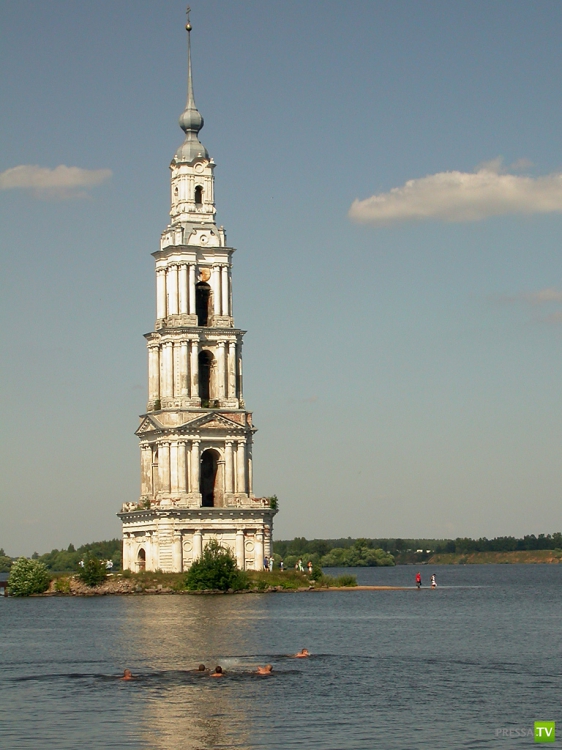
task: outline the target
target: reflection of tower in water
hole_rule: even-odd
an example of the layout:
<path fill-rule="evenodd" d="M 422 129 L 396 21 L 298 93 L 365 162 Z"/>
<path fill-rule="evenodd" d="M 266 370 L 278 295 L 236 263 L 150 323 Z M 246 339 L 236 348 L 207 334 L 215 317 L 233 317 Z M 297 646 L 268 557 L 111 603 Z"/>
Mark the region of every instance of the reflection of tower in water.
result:
<path fill-rule="evenodd" d="M 127 615 L 122 636 L 127 644 L 131 666 L 135 666 L 135 650 L 139 663 L 146 662 L 157 675 L 142 685 L 144 707 L 138 729 L 143 745 L 158 750 L 211 750 L 215 748 L 234 747 L 243 750 L 251 746 L 251 714 L 247 710 L 248 702 L 260 685 L 259 681 L 232 679 L 232 671 L 251 670 L 250 665 L 242 666 L 237 656 L 255 652 L 256 635 L 254 630 L 262 621 L 261 597 L 245 596 L 187 596 L 142 597 L 124 600 Z M 227 671 L 226 677 L 216 679 L 193 672 L 201 662 L 211 669 L 220 663 Z"/>

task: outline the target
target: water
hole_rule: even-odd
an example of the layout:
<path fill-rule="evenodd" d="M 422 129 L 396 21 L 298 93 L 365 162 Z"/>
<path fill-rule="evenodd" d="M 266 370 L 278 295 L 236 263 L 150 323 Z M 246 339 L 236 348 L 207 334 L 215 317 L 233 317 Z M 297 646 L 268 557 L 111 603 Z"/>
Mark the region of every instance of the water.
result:
<path fill-rule="evenodd" d="M 562 565 L 444 566 L 421 569 L 426 584 L 432 571 L 437 574 L 438 589 L 223 596 L 173 596 L 0 599 L 0 746 L 4 750 L 59 750 L 129 748 L 207 750 L 228 748 L 354 750 L 392 749 L 521 748 L 535 744 L 532 737 L 496 736 L 498 731 L 527 731 L 535 720 L 562 720 L 560 706 L 562 663 L 561 609 Z M 359 582 L 412 586 L 415 569 L 402 566 L 392 569 L 359 569 Z M 224 666 L 229 674 L 219 680 L 187 672 L 201 663 Z M 274 677 L 260 677 L 249 672 L 267 661 L 274 665 Z M 313 653 L 311 659 L 297 660 L 285 657 L 304 646 Z M 128 683 L 114 679 L 127 666 L 140 678 Z"/>

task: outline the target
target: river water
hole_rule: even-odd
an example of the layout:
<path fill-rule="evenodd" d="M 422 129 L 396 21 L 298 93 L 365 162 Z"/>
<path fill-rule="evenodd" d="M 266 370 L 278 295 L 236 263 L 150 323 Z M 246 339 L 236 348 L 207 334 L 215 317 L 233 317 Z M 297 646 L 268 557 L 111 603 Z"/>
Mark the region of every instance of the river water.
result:
<path fill-rule="evenodd" d="M 562 565 L 422 567 L 425 584 L 434 571 L 439 584 L 437 590 L 369 591 L 221 596 L 185 596 L 171 595 L 127 597 L 0 599 L 0 746 L 5 750 L 61 750 L 127 748 L 206 750 L 233 748 L 351 750 L 453 750 L 457 748 L 516 748 L 534 745 L 533 736 L 525 736 L 536 720 L 561 721 L 562 669 Z M 415 568 L 401 566 L 391 569 L 358 569 L 359 583 L 413 585 Z M 222 680 L 189 672 L 201 662 L 213 667 L 220 663 L 228 672 Z M 274 666 L 274 676 L 260 677 L 250 673 L 257 665 L 269 662 Z M 127 666 L 139 679 L 127 683 L 115 678 Z M 312 652 L 310 659 L 286 658 L 303 646 Z"/>

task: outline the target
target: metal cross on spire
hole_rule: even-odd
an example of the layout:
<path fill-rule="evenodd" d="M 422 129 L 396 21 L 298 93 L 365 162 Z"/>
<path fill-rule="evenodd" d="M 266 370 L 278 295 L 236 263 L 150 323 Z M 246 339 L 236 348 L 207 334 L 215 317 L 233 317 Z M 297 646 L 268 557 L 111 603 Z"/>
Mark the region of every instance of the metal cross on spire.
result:
<path fill-rule="evenodd" d="M 190 21 L 190 14 L 191 10 L 190 6 L 187 6 L 186 12 L 187 20 L 186 25 L 186 29 L 189 33 L 190 32 L 192 28 Z"/>

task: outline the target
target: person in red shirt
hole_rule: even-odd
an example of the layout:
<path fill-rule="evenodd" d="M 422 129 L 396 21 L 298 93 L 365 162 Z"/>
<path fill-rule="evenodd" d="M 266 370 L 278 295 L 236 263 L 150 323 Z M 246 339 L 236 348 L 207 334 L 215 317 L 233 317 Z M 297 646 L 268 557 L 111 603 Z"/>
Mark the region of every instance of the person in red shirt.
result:
<path fill-rule="evenodd" d="M 416 580 L 416 586 L 419 590 L 420 589 L 422 585 L 422 581 L 420 572 L 417 572 L 415 580 Z"/>

